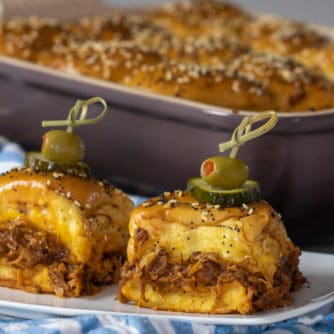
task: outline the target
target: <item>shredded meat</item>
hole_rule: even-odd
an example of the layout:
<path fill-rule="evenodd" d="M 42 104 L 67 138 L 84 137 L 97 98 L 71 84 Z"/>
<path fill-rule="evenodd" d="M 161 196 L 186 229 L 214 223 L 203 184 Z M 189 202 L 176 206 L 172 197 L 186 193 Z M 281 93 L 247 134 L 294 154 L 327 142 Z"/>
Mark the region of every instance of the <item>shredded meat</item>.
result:
<path fill-rule="evenodd" d="M 149 236 L 149 234 L 145 229 L 141 228 L 137 228 L 134 235 L 135 244 L 136 250 L 138 250 L 143 249 L 143 245 L 150 239 Z"/>
<path fill-rule="evenodd" d="M 55 263 L 49 267 L 49 273 L 55 287 L 55 294 L 59 296 L 68 296 L 91 295 L 99 291 L 100 287 L 112 283 L 117 283 L 119 279 L 121 265 L 124 261 L 124 257 L 121 255 L 116 255 L 106 254 L 105 259 L 102 266 L 98 272 L 92 271 L 85 265 L 81 264 Z"/>
<path fill-rule="evenodd" d="M 32 227 L 22 226 L 15 226 L 15 228 L 11 228 L 0 230 L 0 254 L 1 258 L 5 258 L 10 264 L 19 268 L 30 268 L 38 264 L 50 265 L 55 262 L 63 261 L 68 257 L 68 252 L 65 247 L 56 235 L 35 229 Z"/>
<path fill-rule="evenodd" d="M 21 269 L 32 268 L 37 265 L 43 265 L 48 267 L 49 274 L 54 287 L 54 293 L 59 296 L 70 296 L 89 295 L 95 293 L 103 285 L 118 282 L 120 277 L 120 269 L 125 260 L 123 254 L 108 253 L 104 254 L 101 262 L 101 266 L 94 266 L 94 270 L 81 263 L 72 264 L 69 260 L 69 251 L 56 235 L 48 232 L 42 231 L 26 225 L 20 221 L 8 223 L 7 229 L 0 229 L 0 257 L 6 260 L 10 265 Z"/>
<path fill-rule="evenodd" d="M 306 280 L 297 268 L 299 254 L 297 250 L 292 252 L 289 257 L 283 257 L 277 269 L 273 282 L 269 282 L 259 273 L 250 273 L 246 268 L 246 263 L 236 264 L 223 259 L 218 253 L 208 253 L 194 252 L 188 261 L 184 261 L 181 259 L 175 263 L 171 261 L 166 250 L 160 249 L 152 260 L 141 270 L 138 266 L 126 264 L 123 269 L 122 276 L 123 282 L 132 277 L 136 271 L 142 282 L 142 288 L 148 281 L 153 288 L 161 293 L 173 291 L 176 291 L 187 286 L 194 290 L 199 285 L 211 287 L 216 291 L 218 300 L 224 283 L 236 281 L 240 282 L 247 290 L 251 298 L 253 306 L 253 311 L 262 309 L 268 307 L 287 305 L 291 303 L 289 292 L 294 290 L 302 285 Z"/>

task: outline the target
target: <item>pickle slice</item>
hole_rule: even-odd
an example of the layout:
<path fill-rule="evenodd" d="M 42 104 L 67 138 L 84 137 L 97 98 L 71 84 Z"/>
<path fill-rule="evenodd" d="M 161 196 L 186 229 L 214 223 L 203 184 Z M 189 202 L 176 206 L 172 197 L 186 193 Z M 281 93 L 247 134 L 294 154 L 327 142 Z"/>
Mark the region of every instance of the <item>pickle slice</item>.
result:
<path fill-rule="evenodd" d="M 260 187 L 258 182 L 252 180 L 248 180 L 240 187 L 233 189 L 227 189 L 220 187 L 212 186 L 206 182 L 201 178 L 192 178 L 188 180 L 187 189 L 191 194 L 195 198 L 199 201 L 204 202 L 215 204 L 219 204 L 229 206 L 238 206 L 243 203 L 247 204 L 256 201 L 260 199 Z"/>
<path fill-rule="evenodd" d="M 91 171 L 90 167 L 86 164 L 82 162 L 72 162 L 56 161 L 52 161 L 47 159 L 39 152 L 26 152 L 25 159 L 24 163 L 26 167 L 31 168 L 36 171 L 53 172 L 57 172 L 67 174 L 78 175 L 83 173 L 89 175 Z"/>

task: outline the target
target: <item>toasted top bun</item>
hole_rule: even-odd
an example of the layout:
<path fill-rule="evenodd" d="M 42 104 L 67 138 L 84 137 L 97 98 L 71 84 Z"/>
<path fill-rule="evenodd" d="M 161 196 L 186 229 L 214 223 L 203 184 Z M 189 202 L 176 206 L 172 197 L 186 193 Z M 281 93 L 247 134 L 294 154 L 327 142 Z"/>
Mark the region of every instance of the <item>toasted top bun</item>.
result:
<path fill-rule="evenodd" d="M 68 26 L 59 23 L 57 20 L 49 18 L 43 18 L 32 17 L 26 18 L 16 19 L 0 24 L 0 53 L 9 56 L 30 61 L 36 61 L 40 55 L 42 53 L 50 49 L 55 44 L 64 40 L 66 35 L 68 32 Z"/>
<path fill-rule="evenodd" d="M 157 25 L 165 28 L 180 38 L 197 37 L 205 35 L 213 37 L 221 36 L 222 33 L 232 38 L 236 38 L 242 27 L 247 23 L 252 20 L 252 16 L 247 12 L 235 5 L 228 3 L 222 3 L 217 1 L 197 0 L 193 1 L 183 1 L 166 5 L 150 12 L 147 16 L 150 19 Z"/>
<path fill-rule="evenodd" d="M 113 42 L 102 44 L 92 42 L 78 43 L 73 41 L 66 45 L 59 45 L 54 47 L 50 52 L 45 52 L 39 56 L 38 63 L 57 69 L 77 74 L 81 74 L 110 81 L 117 82 L 121 81 L 125 76 L 139 69 L 143 66 L 149 66 L 159 64 L 162 58 L 158 53 L 139 46 L 132 42 Z"/>
<path fill-rule="evenodd" d="M 286 57 L 291 58 L 309 67 L 314 69 L 328 77 L 334 78 L 334 42 L 330 37 L 319 30 L 306 24 L 286 19 L 269 17 L 265 17 L 252 21 L 242 32 L 241 37 L 242 43 L 248 46 L 255 51 L 265 52 Z"/>

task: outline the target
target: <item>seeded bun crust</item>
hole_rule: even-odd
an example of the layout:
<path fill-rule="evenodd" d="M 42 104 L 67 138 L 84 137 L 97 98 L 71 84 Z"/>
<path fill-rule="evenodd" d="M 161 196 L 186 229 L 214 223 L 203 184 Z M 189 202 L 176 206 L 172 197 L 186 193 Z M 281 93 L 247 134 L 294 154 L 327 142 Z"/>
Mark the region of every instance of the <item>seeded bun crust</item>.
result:
<path fill-rule="evenodd" d="M 105 80 L 109 80 L 113 82 L 120 82 L 128 75 L 141 68 L 159 64 L 163 58 L 156 52 L 152 51 L 130 42 L 111 42 L 103 44 L 96 43 L 92 41 L 79 44 L 74 42 L 65 47 L 60 45 L 54 47 L 52 52 L 45 53 L 39 58 L 38 63 L 48 66 L 52 68 L 71 73 L 80 74 Z"/>
<path fill-rule="evenodd" d="M 123 302 L 133 301 L 137 305 L 155 309 L 186 312 L 217 313 L 235 313 L 248 314 L 260 310 L 291 304 L 290 292 L 299 289 L 305 280 L 298 268 L 298 258 L 301 251 L 289 239 L 279 214 L 267 203 L 263 201 L 237 207 L 227 207 L 198 202 L 187 193 L 176 191 L 149 200 L 140 205 L 132 212 L 129 225 L 130 237 L 127 250 L 127 261 L 123 268 L 119 298 Z"/>
<path fill-rule="evenodd" d="M 334 87 L 334 83 L 325 77 L 294 60 L 264 53 L 258 53 L 252 52 L 240 56 L 231 61 L 227 68 L 228 73 L 237 73 L 248 78 L 259 82 L 270 97 L 269 98 L 269 104 L 272 109 L 279 111 L 301 111 L 321 109 L 327 109 L 334 105 L 334 97 L 333 93 Z"/>
<path fill-rule="evenodd" d="M 32 18 L 20 19 L 14 19 L 5 23 L 0 24 L 0 54 L 29 61 L 35 61 L 38 59 L 39 55 L 48 50 L 56 43 L 63 43 L 64 39 L 66 40 L 66 36 L 68 32 L 68 26 L 53 19 L 30 17 Z"/>
<path fill-rule="evenodd" d="M 170 3 L 150 12 L 146 17 L 157 25 L 163 27 L 169 31 L 174 35 L 182 39 L 186 39 L 190 37 L 197 38 L 202 36 L 217 37 L 224 35 L 230 38 L 237 38 L 240 32 L 253 18 L 251 14 L 233 4 L 209 0 L 197 0 L 193 1 L 182 1 L 174 3 Z"/>
<path fill-rule="evenodd" d="M 250 79 L 237 73 L 228 73 L 225 67 L 217 68 L 213 69 L 209 68 L 205 69 L 195 65 L 186 65 L 166 61 L 160 64 L 149 67 L 143 67 L 125 77 L 122 83 L 128 86 L 135 87 L 139 87 L 153 92 L 187 99 L 199 102 L 232 108 L 242 109 L 265 110 L 270 103 L 270 96 L 260 81 Z"/>
<path fill-rule="evenodd" d="M 291 58 L 332 78 L 334 77 L 334 44 L 332 39 L 306 24 L 286 19 L 272 17 L 255 20 L 248 25 L 247 29 L 244 29 L 241 38 L 244 44 L 256 51 L 267 52 L 272 54 Z"/>
<path fill-rule="evenodd" d="M 273 109 L 281 112 L 322 110 L 334 107 L 334 39 L 308 25 L 290 20 L 254 15 L 232 4 L 211 0 L 194 0 L 174 3 L 137 13 L 114 13 L 110 15 L 88 17 L 72 22 L 62 22 L 45 18 L 13 19 L 0 25 L 0 54 L 32 62 L 71 74 L 82 75 L 180 98 L 228 108 L 258 111 Z"/>
<path fill-rule="evenodd" d="M 196 65 L 185 65 L 168 61 L 147 67 L 142 67 L 126 76 L 122 82 L 123 84 L 134 87 L 140 87 L 158 93 L 229 108 L 264 111 L 269 108 L 278 111 L 300 111 L 331 108 L 334 104 L 334 84 L 328 80 L 308 69 L 304 66 L 292 60 L 287 60 L 283 58 L 264 54 L 248 53 L 232 59 L 228 65 L 214 68 L 202 68 Z"/>

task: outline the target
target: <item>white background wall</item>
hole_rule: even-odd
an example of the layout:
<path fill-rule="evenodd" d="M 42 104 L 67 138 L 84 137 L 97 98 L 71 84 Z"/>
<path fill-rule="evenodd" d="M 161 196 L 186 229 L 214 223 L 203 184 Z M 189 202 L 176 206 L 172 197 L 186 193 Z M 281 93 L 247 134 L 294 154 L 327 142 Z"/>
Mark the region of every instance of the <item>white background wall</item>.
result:
<path fill-rule="evenodd" d="M 334 0 L 233 0 L 230 1 L 249 9 L 258 10 L 266 12 L 270 12 L 301 20 L 305 20 L 330 26 L 334 26 Z M 131 5 L 150 4 L 148 5 L 163 3 L 163 0 L 142 0 L 138 1 L 132 0 L 102 0 L 108 3 L 127 6 Z"/>

